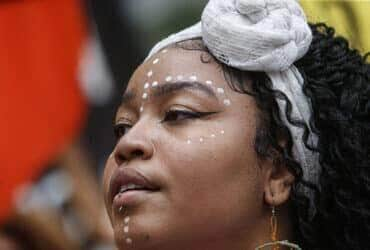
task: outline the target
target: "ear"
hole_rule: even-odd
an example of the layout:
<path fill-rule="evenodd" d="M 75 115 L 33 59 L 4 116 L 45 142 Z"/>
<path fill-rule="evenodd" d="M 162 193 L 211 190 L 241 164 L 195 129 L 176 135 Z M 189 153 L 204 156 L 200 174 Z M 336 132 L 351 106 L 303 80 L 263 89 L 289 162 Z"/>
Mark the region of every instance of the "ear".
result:
<path fill-rule="evenodd" d="M 274 165 L 269 165 L 266 171 L 264 187 L 264 191 L 265 195 L 264 199 L 267 204 L 277 206 L 282 204 L 286 202 L 289 198 L 291 190 L 292 185 L 295 179 L 294 175 L 288 170 L 286 166 L 282 165 Z"/>

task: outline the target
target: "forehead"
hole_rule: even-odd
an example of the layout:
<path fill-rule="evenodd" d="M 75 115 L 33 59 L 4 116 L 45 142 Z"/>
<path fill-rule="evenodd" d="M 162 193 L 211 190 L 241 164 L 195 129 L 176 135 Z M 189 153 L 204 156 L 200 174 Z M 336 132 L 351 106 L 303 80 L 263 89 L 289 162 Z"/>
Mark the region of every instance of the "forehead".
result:
<path fill-rule="evenodd" d="M 167 48 L 163 54 L 163 50 L 156 54 L 155 54 L 141 65 L 137 69 L 130 80 L 128 87 L 128 89 L 134 89 L 142 87 L 146 81 L 153 81 L 164 82 L 170 76 L 174 81 L 178 77 L 184 77 L 195 76 L 200 81 L 212 80 L 212 81 L 221 83 L 225 82 L 224 76 L 220 66 L 207 52 L 195 50 L 187 50 L 180 48 Z"/>

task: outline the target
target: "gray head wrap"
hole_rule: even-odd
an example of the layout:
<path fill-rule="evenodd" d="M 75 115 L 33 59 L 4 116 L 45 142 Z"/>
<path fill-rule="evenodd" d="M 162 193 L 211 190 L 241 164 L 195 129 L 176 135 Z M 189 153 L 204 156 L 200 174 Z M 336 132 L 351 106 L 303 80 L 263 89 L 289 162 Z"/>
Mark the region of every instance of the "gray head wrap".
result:
<path fill-rule="evenodd" d="M 311 30 L 307 23 L 304 12 L 296 0 L 210 0 L 203 12 L 200 22 L 178 33 L 172 35 L 160 42 L 151 50 L 149 57 L 165 47 L 178 42 L 198 38 L 202 39 L 209 50 L 218 60 L 227 65 L 246 71 L 265 71 L 271 81 L 273 88 L 284 93 L 292 104 L 291 119 L 302 121 L 309 129 L 308 143 L 314 146 L 317 144 L 317 136 L 312 133 L 309 124 L 311 113 L 311 106 L 309 101 L 302 91 L 303 79 L 300 73 L 293 64 L 307 52 L 312 40 Z M 293 156 L 301 164 L 303 171 L 303 179 L 317 184 L 320 171 L 318 160 L 318 154 L 308 149 L 303 142 L 303 128 L 290 124 L 286 115 L 286 102 L 282 99 L 277 99 L 281 117 L 290 131 L 293 138 Z M 313 194 L 310 189 L 302 187 L 303 191 L 307 194 L 311 202 L 310 214 L 314 216 Z"/>

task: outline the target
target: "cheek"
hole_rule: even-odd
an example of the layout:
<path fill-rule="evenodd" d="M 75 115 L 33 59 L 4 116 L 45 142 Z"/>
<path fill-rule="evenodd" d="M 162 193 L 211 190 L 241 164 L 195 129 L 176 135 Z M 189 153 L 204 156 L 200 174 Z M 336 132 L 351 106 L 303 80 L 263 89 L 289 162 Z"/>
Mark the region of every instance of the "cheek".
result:
<path fill-rule="evenodd" d="M 107 160 L 106 163 L 104 170 L 103 179 L 103 191 L 104 199 L 108 213 L 110 213 L 110 210 L 108 206 L 109 202 L 108 201 L 108 197 L 110 181 L 112 175 L 116 165 L 113 157 L 113 153 L 112 153 Z"/>
<path fill-rule="evenodd" d="M 202 130 L 207 132 L 202 133 L 194 129 L 187 137 L 192 139 L 190 144 L 183 138 L 168 138 L 163 141 L 163 153 L 162 157 L 163 165 L 168 168 L 166 172 L 170 173 L 171 188 L 169 189 L 171 193 L 170 197 L 177 202 L 172 203 L 180 206 L 179 207 L 189 206 L 189 210 L 193 205 L 194 201 L 206 208 L 210 206 L 216 208 L 227 209 L 221 205 L 228 201 L 231 207 L 240 202 L 240 195 L 245 195 L 245 190 L 250 190 L 255 187 L 256 177 L 256 161 L 251 144 L 246 138 L 241 138 L 240 133 L 225 128 L 228 126 L 219 127 L 221 126 L 208 126 L 210 130 Z M 206 135 L 212 135 L 213 131 L 222 131 L 225 133 L 220 133 L 214 138 Z M 203 138 L 203 141 L 198 140 L 195 138 Z"/>
<path fill-rule="evenodd" d="M 198 143 L 194 143 L 190 146 L 179 141 L 173 141 L 166 149 L 168 154 L 162 158 L 167 159 L 163 165 L 169 175 L 168 198 L 171 205 L 171 218 L 175 218 L 177 227 L 181 226 L 183 231 L 191 231 L 194 235 L 215 234 L 230 232 L 240 229 L 253 220 L 253 217 L 257 217 L 259 209 L 259 204 L 258 200 L 259 194 L 258 184 L 259 180 L 256 174 L 255 167 L 255 159 L 247 154 L 241 154 L 235 152 L 243 145 L 237 143 L 236 137 L 226 134 L 223 138 L 212 142 Z M 186 216 L 183 215 L 186 210 Z"/>

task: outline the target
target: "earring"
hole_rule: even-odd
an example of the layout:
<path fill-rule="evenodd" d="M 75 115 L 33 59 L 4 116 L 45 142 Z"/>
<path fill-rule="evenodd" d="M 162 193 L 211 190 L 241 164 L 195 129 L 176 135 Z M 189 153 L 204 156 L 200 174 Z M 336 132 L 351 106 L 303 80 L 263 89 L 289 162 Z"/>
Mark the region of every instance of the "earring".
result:
<path fill-rule="evenodd" d="M 255 250 L 269 249 L 276 250 L 280 250 L 280 246 L 290 247 L 288 248 L 291 250 L 303 250 L 296 244 L 292 243 L 287 240 L 285 240 L 279 241 L 277 235 L 277 220 L 275 206 L 272 206 L 272 214 L 270 220 L 270 221 L 271 241 L 255 248 Z"/>

